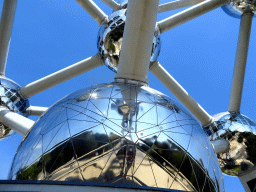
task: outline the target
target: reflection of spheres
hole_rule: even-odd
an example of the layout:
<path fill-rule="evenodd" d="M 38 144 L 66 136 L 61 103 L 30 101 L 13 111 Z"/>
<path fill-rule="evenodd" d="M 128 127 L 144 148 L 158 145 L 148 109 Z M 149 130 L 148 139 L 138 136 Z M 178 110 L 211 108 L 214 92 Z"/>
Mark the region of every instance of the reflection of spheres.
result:
<path fill-rule="evenodd" d="M 126 17 L 126 9 L 122 9 L 113 13 L 109 16 L 109 22 L 106 24 L 101 26 L 98 35 L 97 47 L 99 52 L 105 60 L 105 65 L 112 70 L 112 71 L 117 72 L 117 68 L 119 60 L 119 57 L 121 49 L 123 37 L 125 23 Z M 151 61 L 156 61 L 159 55 L 161 47 L 160 36 L 156 30 L 155 32 L 152 46 L 151 57 Z"/>
<path fill-rule="evenodd" d="M 208 139 L 199 124 L 181 107 L 168 97 L 146 86 L 133 85 L 115 82 L 116 83 L 102 84 L 79 90 L 67 96 L 56 103 L 39 119 L 20 145 L 13 162 L 9 177 L 9 179 L 30 180 L 42 180 L 75 181 L 129 184 L 133 185 L 177 189 L 188 191 L 223 191 L 224 189 L 221 171 L 216 157 Z"/>
<path fill-rule="evenodd" d="M 232 116 L 229 112 L 225 112 L 213 116 L 215 120 L 216 126 L 205 130 L 209 136 L 210 140 L 215 140 L 219 138 L 223 138 L 229 141 L 230 146 L 230 150 L 226 153 L 224 153 L 217 155 L 222 172 L 229 175 L 234 176 L 242 175 L 250 172 L 256 163 L 256 123 L 247 117 L 243 115 L 239 114 L 233 114 Z"/>
<path fill-rule="evenodd" d="M 18 92 L 18 90 L 20 87 L 18 84 L 11 80 L 5 77 L 1 76 L 0 79 L 0 106 L 3 106 L 7 108 L 11 111 L 24 115 L 27 115 L 25 111 L 29 107 L 29 103 L 28 100 L 26 100 L 22 99 Z M 0 123 L 0 139 L 6 137 L 7 137 L 13 134 L 13 130 L 12 132 L 11 129 L 5 126 Z"/>
<path fill-rule="evenodd" d="M 29 103 L 28 100 L 26 100 L 22 99 L 18 92 L 18 91 L 20 87 L 18 84 L 11 80 L 7 78 L 2 76 L 1 78 L 0 76 L 0 92 L 1 106 L 5 106 L 6 107 L 11 111 L 16 112 L 21 114 L 25 113 L 25 110 L 29 107 Z"/>
<path fill-rule="evenodd" d="M 255 14 L 256 12 L 256 0 L 231 0 L 229 4 L 227 5 L 222 6 L 222 9 L 229 15 L 236 18 L 241 18 L 241 15 L 246 12 L 251 12 Z"/>

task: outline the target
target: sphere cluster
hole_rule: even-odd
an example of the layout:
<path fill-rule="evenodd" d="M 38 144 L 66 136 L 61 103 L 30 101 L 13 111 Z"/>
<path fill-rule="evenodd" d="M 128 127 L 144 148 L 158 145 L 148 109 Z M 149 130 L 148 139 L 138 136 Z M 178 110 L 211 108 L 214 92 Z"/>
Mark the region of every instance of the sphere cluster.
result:
<path fill-rule="evenodd" d="M 7 78 L 2 76 L 1 78 L 0 76 L 0 106 L 3 106 L 7 108 L 11 111 L 21 114 L 26 116 L 26 110 L 29 106 L 29 104 L 28 100 L 24 100 L 20 95 L 18 92 L 18 91 L 20 87 L 18 84 L 11 80 Z M 11 129 L 5 126 L 1 123 L 0 124 L 0 139 L 5 137 L 9 136 L 14 133 Z"/>
<path fill-rule="evenodd" d="M 242 15 L 245 13 L 250 13 L 255 14 L 256 10 L 256 0 L 231 0 L 229 4 L 227 5 L 222 6 L 222 9 L 229 15 L 236 18 L 241 18 L 241 14 Z"/>
<path fill-rule="evenodd" d="M 126 18 L 126 9 L 122 9 L 112 13 L 109 17 L 109 22 L 106 24 L 101 26 L 98 35 L 97 45 L 98 51 L 105 60 L 105 65 L 110 69 L 115 72 L 117 72 L 122 43 Z M 156 61 L 160 53 L 161 45 L 160 36 L 156 29 L 154 35 L 151 54 L 151 61 Z"/>
<path fill-rule="evenodd" d="M 183 190 L 188 191 L 205 191 L 209 192 L 224 191 L 222 175 L 216 156 L 206 135 L 196 120 L 185 110 L 167 96 L 146 86 L 116 82 L 84 88 L 65 97 L 53 105 L 37 122 L 21 143 L 14 158 L 9 178 L 13 180 L 47 180 L 89 182 L 95 182 L 117 184 L 124 184 Z"/>
<path fill-rule="evenodd" d="M 228 175 L 235 176 L 240 176 L 248 173 L 255 167 L 256 163 L 256 123 L 247 117 L 241 114 L 232 114 L 228 112 L 217 114 L 213 116 L 215 120 L 215 125 L 212 127 L 206 128 L 206 132 L 209 136 L 209 139 L 212 141 L 217 139 L 222 138 L 228 141 L 230 145 L 230 149 L 227 153 L 218 154 L 217 156 L 222 172 Z"/>

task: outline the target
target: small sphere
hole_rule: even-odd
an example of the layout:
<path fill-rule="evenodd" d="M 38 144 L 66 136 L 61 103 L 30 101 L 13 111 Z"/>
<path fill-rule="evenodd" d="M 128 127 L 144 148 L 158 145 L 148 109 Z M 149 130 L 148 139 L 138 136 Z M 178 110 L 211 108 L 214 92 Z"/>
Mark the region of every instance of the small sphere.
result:
<path fill-rule="evenodd" d="M 105 65 L 110 69 L 115 72 L 117 72 L 117 71 L 121 49 L 126 18 L 126 9 L 122 9 L 112 13 L 109 17 L 109 22 L 106 24 L 101 26 L 98 35 L 97 45 L 98 51 L 105 60 Z M 153 42 L 152 46 L 151 57 L 150 61 L 156 61 L 160 53 L 161 45 L 160 36 L 156 29 L 154 35 Z"/>
<path fill-rule="evenodd" d="M 224 191 L 222 176 L 216 156 L 205 133 L 196 120 L 185 110 L 174 101 L 163 94 L 146 86 L 117 82 L 106 84 L 102 84 L 82 89 L 65 97 L 50 107 L 48 111 L 40 117 L 31 130 L 21 143 L 14 158 L 9 178 L 13 180 L 47 180 L 89 182 L 120 184 L 127 184 L 135 186 L 144 186 L 192 191 Z"/>
<path fill-rule="evenodd" d="M 222 138 L 228 141 L 230 145 L 230 149 L 227 153 L 217 154 L 217 156 L 221 169 L 223 173 L 232 176 L 238 176 L 246 174 L 254 168 L 256 164 L 256 123 L 247 117 L 241 114 L 232 114 L 228 112 L 225 112 L 214 115 L 215 122 L 212 127 L 205 128 L 206 133 L 209 135 L 209 139 L 212 141 L 217 139 Z"/>
<path fill-rule="evenodd" d="M 22 98 L 18 92 L 18 91 L 20 87 L 18 84 L 11 80 L 5 77 L 1 76 L 0 79 L 0 106 L 3 106 L 7 108 L 11 111 L 27 116 L 26 111 L 26 110 L 29 106 L 29 101 L 27 100 L 22 99 Z M 10 130 L 11 129 L 1 124 L 0 125 L 0 139 L 7 137 L 13 134 L 14 132 Z"/>
<path fill-rule="evenodd" d="M 255 14 L 256 10 L 256 0 L 231 0 L 231 2 L 227 5 L 222 6 L 222 9 L 229 15 L 236 18 L 241 18 L 241 16 L 245 13 L 251 13 Z"/>

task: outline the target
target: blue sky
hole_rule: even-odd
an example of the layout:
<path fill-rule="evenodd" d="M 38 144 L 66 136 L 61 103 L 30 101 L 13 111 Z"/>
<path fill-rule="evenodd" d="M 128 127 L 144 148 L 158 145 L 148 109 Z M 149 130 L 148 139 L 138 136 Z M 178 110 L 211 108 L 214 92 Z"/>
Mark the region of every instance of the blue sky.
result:
<path fill-rule="evenodd" d="M 35 1 L 23 0 L 18 2 L 9 55 L 6 70 L 6 76 L 12 79 L 22 86 L 86 58 L 95 55 L 97 51 L 96 40 L 99 27 L 95 21 L 73 0 L 39 0 Z M 213 115 L 227 110 L 230 92 L 240 20 L 228 16 L 219 8 L 161 35 L 162 45 L 159 61 L 165 68 L 209 114 Z M 48 107 L 66 95 L 81 88 L 91 85 L 113 81 L 115 74 L 106 67 L 102 66 L 89 72 L 30 98 L 31 105 Z M 241 109 L 241 113 L 256 121 L 255 109 L 256 105 L 255 99 L 256 93 L 256 80 L 255 76 L 256 68 L 253 56 L 256 46 L 255 24 L 253 24 L 245 78 Z M 17 135 L 0 142 L 0 179 L 6 179 L 15 152 L 22 138 Z M 238 178 L 224 176 L 226 192 L 244 192 L 242 186 Z M 176 100 L 176 98 L 149 72 L 149 86 L 167 95 Z M 93 0 L 108 15 L 113 11 L 99 0 Z M 159 14 L 158 21 L 175 14 L 178 10 Z M 165 3 L 170 0 L 160 0 L 160 3 Z M 31 119 L 36 120 L 35 116 Z"/>

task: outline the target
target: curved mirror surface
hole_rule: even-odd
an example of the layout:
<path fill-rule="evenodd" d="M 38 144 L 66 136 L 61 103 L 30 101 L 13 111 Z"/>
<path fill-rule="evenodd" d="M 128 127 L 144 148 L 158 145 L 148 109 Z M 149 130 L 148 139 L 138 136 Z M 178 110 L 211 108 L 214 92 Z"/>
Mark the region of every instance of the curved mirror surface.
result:
<path fill-rule="evenodd" d="M 14 159 L 10 173 L 9 179 L 28 180 L 48 180 L 128 184 L 133 185 L 175 189 L 190 191 L 224 191 L 222 175 L 215 155 L 208 139 L 200 125 L 182 107 L 165 95 L 148 87 L 119 83 L 109 83 L 85 88 L 71 94 L 54 104 L 36 123 L 30 132 L 21 143 Z"/>

